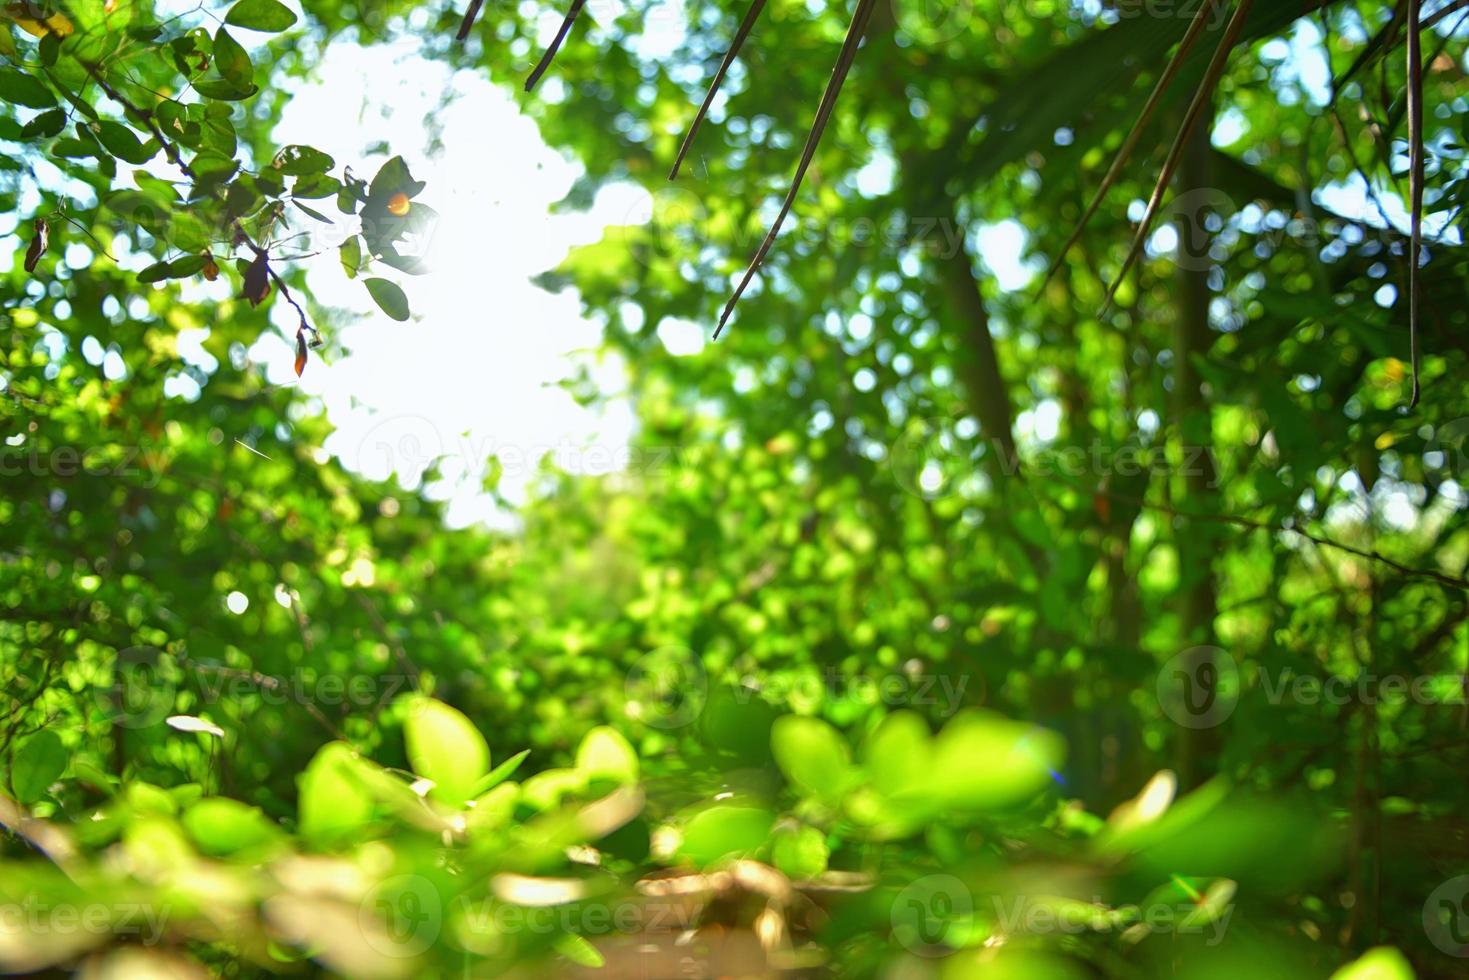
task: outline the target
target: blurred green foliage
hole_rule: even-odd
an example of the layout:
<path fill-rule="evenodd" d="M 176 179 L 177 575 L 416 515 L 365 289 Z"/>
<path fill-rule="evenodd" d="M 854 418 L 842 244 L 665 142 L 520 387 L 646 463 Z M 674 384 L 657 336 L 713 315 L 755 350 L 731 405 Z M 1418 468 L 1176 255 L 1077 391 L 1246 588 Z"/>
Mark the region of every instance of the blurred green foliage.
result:
<path fill-rule="evenodd" d="M 1402 35 L 1381 0 L 1259 4 L 1221 86 L 1212 135 L 1179 178 L 1173 248 L 1160 236 L 1104 318 L 1096 313 L 1188 92 L 1172 94 L 1120 186 L 1046 290 L 1036 289 L 1185 27 L 1184 3 L 882 3 L 789 226 L 719 344 L 677 356 L 659 338 L 670 319 L 711 323 L 781 198 L 847 21 L 835 6 L 771 0 L 674 186 L 662 176 L 743 9 L 636 4 L 588 11 L 525 110 L 586 168 L 565 205 L 584 208 L 612 180 L 643 184 L 655 213 L 573 253 L 544 285 L 574 288 L 629 366 L 640 424 L 632 467 L 598 479 L 543 469 L 516 533 L 446 529 L 442 504 L 397 484 L 365 481 L 320 449 L 331 429 L 315 404 L 267 381 L 249 346 L 267 330 L 331 345 L 331 315 L 305 294 L 302 262 L 339 262 L 391 318 L 406 319 L 431 194 L 397 156 L 362 178 L 314 147 L 275 145 L 273 122 L 329 45 L 416 41 L 424 54 L 519 88 L 550 10 L 486 8 L 466 44 L 452 41 L 462 10 L 396 3 L 287 5 L 265 0 L 168 12 L 144 1 L 7 4 L 0 27 L 0 202 L 15 259 L 0 279 L 0 461 L 0 968 L 140 976 L 327 972 L 348 976 L 817 974 L 1015 978 L 1458 977 L 1469 937 L 1469 832 L 1465 829 L 1466 507 L 1465 33 L 1453 16 L 1430 28 L 1423 403 L 1407 404 L 1406 259 L 1403 213 Z M 285 243 L 326 209 L 361 221 L 339 255 L 297 257 Z M 1002 289 L 999 273 L 1020 261 L 1032 281 Z M 179 334 L 203 332 L 202 357 L 181 354 Z M 1339 203 L 1371 179 L 1361 214 Z"/>

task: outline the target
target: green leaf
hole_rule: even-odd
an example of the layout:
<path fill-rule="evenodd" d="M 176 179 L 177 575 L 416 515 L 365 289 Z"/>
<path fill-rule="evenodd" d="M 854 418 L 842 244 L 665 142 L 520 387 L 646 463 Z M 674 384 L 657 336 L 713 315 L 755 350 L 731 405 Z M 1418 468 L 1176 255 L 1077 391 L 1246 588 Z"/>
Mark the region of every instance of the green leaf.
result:
<path fill-rule="evenodd" d="M 864 766 L 874 786 L 889 797 L 923 794 L 931 784 L 932 739 L 927 722 L 914 711 L 904 710 L 887 715 L 863 745 Z"/>
<path fill-rule="evenodd" d="M 598 726 L 589 731 L 580 744 L 576 757 L 576 767 L 590 778 L 601 778 L 624 784 L 635 784 L 639 777 L 639 762 L 636 753 L 621 733 L 607 726 Z"/>
<path fill-rule="evenodd" d="M 69 759 L 69 754 L 56 734 L 48 730 L 44 730 L 27 739 L 14 751 L 10 776 L 12 789 L 18 802 L 27 805 L 41 799 L 52 785 L 66 770 Z"/>
<path fill-rule="evenodd" d="M 500 764 L 478 782 L 475 788 L 475 797 L 486 793 L 500 784 L 515 772 L 530 754 L 530 750 L 522 750 Z"/>
<path fill-rule="evenodd" d="M 293 200 L 291 203 L 298 209 L 310 217 L 320 222 L 329 224 L 333 223 L 331 219 L 321 213 L 299 201 Z"/>
<path fill-rule="evenodd" d="M 54 32 L 48 32 L 40 41 L 38 47 L 38 56 L 43 65 L 50 67 L 55 65 L 60 49 L 61 39 L 59 35 Z"/>
<path fill-rule="evenodd" d="M 252 85 L 253 79 L 253 66 L 246 50 L 221 26 L 214 35 L 214 64 L 221 77 L 232 84 L 238 89 L 244 89 Z"/>
<path fill-rule="evenodd" d="M 144 283 L 152 283 L 162 281 L 168 278 L 168 269 L 169 263 L 161 260 L 146 267 L 138 273 L 138 281 Z"/>
<path fill-rule="evenodd" d="M 1012 721 L 990 712 L 973 711 L 955 717 L 948 723 L 935 741 L 931 770 L 934 774 L 933 789 L 938 798 L 950 806 L 971 810 L 1002 809 L 1025 803 L 1053 784 L 1054 777 L 1065 757 L 1065 744 L 1060 735 L 1035 725 Z"/>
<path fill-rule="evenodd" d="M 526 804 L 538 810 L 549 810 L 559 805 L 566 796 L 581 793 L 586 787 L 586 775 L 578 769 L 553 768 L 537 773 L 526 780 L 521 789 L 521 796 Z"/>
<path fill-rule="evenodd" d="M 171 261 L 160 261 L 149 266 L 139 272 L 138 280 L 143 283 L 152 283 L 170 279 L 187 278 L 200 272 L 206 263 L 206 257 L 201 254 L 190 254 Z"/>
<path fill-rule="evenodd" d="M 402 193 L 410 199 L 419 194 L 426 185 L 422 182 L 414 180 L 401 156 L 395 156 L 386 162 L 379 170 L 372 180 L 367 196 L 368 202 L 384 206 L 395 193 Z"/>
<path fill-rule="evenodd" d="M 1057 953 L 1009 945 L 998 949 L 969 949 L 947 958 L 942 972 L 943 980 L 1090 980 L 1095 974 L 1076 960 Z M 1192 974 L 1214 977 L 1236 977 L 1242 975 L 1237 971 L 1224 971 Z M 924 914 L 930 916 L 937 914 L 936 909 Z"/>
<path fill-rule="evenodd" d="M 180 200 L 177 186 L 171 181 L 156 177 L 140 170 L 133 173 L 134 183 L 150 197 L 168 206 L 174 205 Z"/>
<path fill-rule="evenodd" d="M 400 287 L 391 281 L 379 278 L 371 278 L 364 281 L 372 298 L 387 316 L 397 321 L 408 321 L 410 313 L 406 295 Z"/>
<path fill-rule="evenodd" d="M 137 814 L 171 815 L 177 813 L 178 805 L 176 801 L 166 790 L 146 782 L 134 782 L 128 784 L 124 791 L 124 796 L 129 808 Z"/>
<path fill-rule="evenodd" d="M 256 94 L 259 90 L 257 86 L 252 83 L 241 85 L 226 79 L 203 79 L 194 84 L 195 90 L 208 98 L 224 101 L 242 101 Z"/>
<path fill-rule="evenodd" d="M 129 127 L 111 120 L 104 120 L 98 126 L 98 138 L 106 149 L 116 157 L 134 165 L 145 163 L 157 153 L 159 146 L 153 139 L 144 144 Z"/>
<path fill-rule="evenodd" d="M 58 108 L 41 113 L 24 125 L 21 130 L 19 135 L 24 139 L 49 138 L 57 135 L 64 129 L 67 120 L 65 111 Z"/>
<path fill-rule="evenodd" d="M 196 191 L 216 187 L 228 180 L 238 168 L 238 162 L 232 158 L 210 152 L 203 152 L 196 155 L 190 162 L 190 167 L 196 178 Z"/>
<path fill-rule="evenodd" d="M 309 174 L 297 178 L 292 185 L 291 193 L 294 198 L 303 199 L 319 199 L 337 195 L 343 191 L 341 184 L 337 179 L 325 174 Z"/>
<path fill-rule="evenodd" d="M 225 19 L 228 24 L 259 32 L 277 33 L 290 28 L 296 21 L 296 15 L 277 0 L 241 0 L 228 11 Z"/>
<path fill-rule="evenodd" d="M 0 99 L 14 104 L 31 108 L 48 109 L 57 105 L 57 100 L 51 89 L 38 79 L 31 75 L 11 68 L 0 68 Z"/>
<path fill-rule="evenodd" d="M 299 176 L 314 174 L 323 174 L 332 169 L 335 163 L 331 156 L 313 147 L 293 144 L 284 147 L 275 157 L 272 166 L 286 175 Z"/>
<path fill-rule="evenodd" d="M 513 815 L 516 804 L 520 798 L 521 788 L 512 782 L 500 784 L 474 799 L 467 818 L 467 825 L 472 833 L 494 830 L 508 823 Z"/>
<path fill-rule="evenodd" d="M 1391 947 L 1376 947 L 1366 952 L 1363 956 L 1332 974 L 1331 980 L 1414 980 L 1415 974 L 1410 964 L 1400 951 Z"/>
<path fill-rule="evenodd" d="M 280 843 L 284 837 L 283 832 L 259 809 L 231 799 L 223 798 L 211 798 L 199 801 L 187 810 L 182 819 L 184 828 L 203 853 L 215 856 L 223 856 L 245 851 L 253 851 Z"/>
<path fill-rule="evenodd" d="M 461 805 L 473 796 L 478 785 L 490 768 L 490 753 L 484 738 L 469 719 L 453 707 L 431 698 L 419 697 L 410 703 L 404 726 L 408 758 L 415 774 L 434 782 L 433 795 L 453 804 Z"/>
<path fill-rule="evenodd" d="M 206 255 L 198 254 L 190 254 L 168 262 L 170 278 L 186 278 L 194 275 L 202 271 L 207 261 Z"/>
<path fill-rule="evenodd" d="M 163 32 L 163 27 L 160 23 L 143 22 L 133 24 L 128 27 L 126 32 L 130 38 L 144 42 L 153 41 L 160 37 Z"/>
<path fill-rule="evenodd" d="M 733 757 L 742 764 L 767 767 L 770 761 L 771 729 L 778 712 L 767 702 L 746 692 L 736 693 L 734 689 L 721 686 L 711 691 L 699 719 L 700 733 L 705 743 L 715 750 Z"/>
<path fill-rule="evenodd" d="M 578 935 L 567 933 L 557 937 L 554 944 L 557 951 L 579 966 L 590 968 L 599 968 L 605 964 L 605 958 L 588 940 Z"/>
<path fill-rule="evenodd" d="M 839 801 L 855 780 L 848 746 L 841 734 L 829 724 L 819 719 L 789 715 L 776 720 L 772 728 L 772 749 L 777 765 L 793 785 L 807 793 L 831 802 Z"/>
<path fill-rule="evenodd" d="M 814 827 L 803 826 L 795 828 L 782 828 L 776 832 L 772 852 L 772 860 L 776 867 L 789 877 L 796 879 L 812 879 L 826 871 L 829 857 L 829 849 L 824 835 Z"/>
<path fill-rule="evenodd" d="M 230 219 L 252 215 L 264 205 L 263 196 L 256 190 L 253 180 L 246 177 L 232 183 L 228 189 L 225 196 L 227 216 Z"/>
<path fill-rule="evenodd" d="M 766 810 L 756 807 L 721 804 L 704 809 L 693 817 L 684 829 L 680 852 L 702 868 L 732 856 L 746 856 L 758 850 L 768 842 L 775 815 Z"/>
<path fill-rule="evenodd" d="M 153 192 L 123 190 L 109 197 L 105 202 L 106 209 L 124 220 L 145 230 L 156 237 L 161 237 L 170 228 L 170 222 L 184 222 L 187 212 L 173 212 L 172 203 L 162 200 Z M 194 251 L 185 247 L 184 251 Z"/>
<path fill-rule="evenodd" d="M 341 245 L 339 254 L 342 266 L 349 279 L 355 279 L 361 267 L 362 255 L 361 239 L 354 235 Z"/>
<path fill-rule="evenodd" d="M 64 137 L 57 140 L 51 147 L 51 153 L 56 156 L 64 158 L 80 158 L 101 156 L 101 151 L 95 146 L 72 137 Z"/>
<path fill-rule="evenodd" d="M 191 253 L 201 253 L 211 244 L 207 226 L 195 215 L 186 211 L 182 211 L 173 215 L 167 230 L 167 240 L 180 251 Z"/>
<path fill-rule="evenodd" d="M 332 742 L 321 748 L 298 778 L 298 818 L 301 835 L 315 845 L 331 844 L 348 839 L 372 819 L 375 807 L 374 799 L 364 782 L 355 775 L 354 769 L 361 764 L 351 748 L 344 743 Z"/>
<path fill-rule="evenodd" d="M 206 46 L 212 47 L 212 42 L 207 32 L 202 28 L 195 28 L 188 33 L 170 40 L 168 46 L 176 68 L 180 74 L 189 77 L 194 75 L 196 71 L 201 71 L 207 66 L 209 59 L 208 52 L 204 50 Z"/>

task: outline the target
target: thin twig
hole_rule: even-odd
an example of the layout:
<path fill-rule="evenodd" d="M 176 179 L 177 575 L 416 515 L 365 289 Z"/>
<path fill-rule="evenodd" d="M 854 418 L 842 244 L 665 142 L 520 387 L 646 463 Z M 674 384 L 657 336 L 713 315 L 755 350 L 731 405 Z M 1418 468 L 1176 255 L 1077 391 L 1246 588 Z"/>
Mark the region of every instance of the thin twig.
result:
<path fill-rule="evenodd" d="M 741 23 L 722 61 L 699 109 L 681 145 L 667 179 L 674 180 L 699 128 L 707 113 L 724 79 L 728 69 L 741 48 L 763 8 L 767 0 L 754 0 Z"/>
<path fill-rule="evenodd" d="M 319 333 L 309 322 L 306 312 L 291 293 L 289 287 L 268 261 L 268 253 L 266 249 L 256 244 L 237 219 L 233 225 L 241 239 L 253 252 L 257 258 L 263 257 L 267 258 L 266 271 L 279 290 L 281 295 L 297 312 L 300 320 L 300 329 L 308 331 L 319 340 Z"/>
<path fill-rule="evenodd" d="M 58 208 L 56 211 L 52 212 L 52 216 L 59 216 L 65 221 L 79 230 L 92 241 L 106 258 L 116 264 L 117 260 L 100 240 L 79 220 L 65 213 L 65 211 Z"/>
<path fill-rule="evenodd" d="M 1114 296 L 1126 273 L 1141 253 L 1170 182 L 1181 160 L 1190 138 L 1212 97 L 1235 45 L 1244 28 L 1253 0 L 1239 0 L 1221 41 L 1189 108 L 1160 174 L 1134 239 L 1120 271 L 1108 289 L 1103 304 L 1103 313 L 1110 310 Z"/>
<path fill-rule="evenodd" d="M 781 209 L 732 296 L 727 302 L 714 333 L 714 339 L 718 338 L 735 306 L 768 252 L 790 210 L 828 122 L 866 29 L 876 0 L 859 0 L 837 61 L 819 106 L 801 158 Z"/>
<path fill-rule="evenodd" d="M 456 34 L 456 40 L 462 42 L 466 40 L 474 24 L 484 0 L 471 0 L 460 26 Z"/>
<path fill-rule="evenodd" d="M 1390 49 L 1406 16 L 1406 8 L 1410 0 L 1400 0 L 1391 18 L 1373 37 L 1354 61 L 1340 77 L 1332 81 L 1330 103 L 1335 104 L 1343 86 L 1353 78 L 1361 69 L 1372 61 L 1379 53 Z M 1321 11 L 1324 19 L 1327 10 L 1323 7 Z M 1330 72 L 1329 57 L 1327 67 Z"/>
<path fill-rule="evenodd" d="M 1469 0 L 1454 0 L 1421 23 L 1422 30 L 1428 31 L 1434 29 L 1451 14 L 1462 9 L 1469 8 Z M 1451 33 L 1457 33 L 1457 25 Z"/>
<path fill-rule="evenodd" d="M 1110 190 L 1121 176 L 1124 167 L 1129 160 L 1165 93 L 1181 70 L 1189 53 L 1221 0 L 1210 0 L 1208 8 L 1201 11 L 1190 25 L 1177 50 L 1157 82 L 1140 115 L 1129 133 L 1080 220 L 1058 253 L 1041 285 L 1043 291 L 1051 282 L 1070 250 L 1080 238 Z"/>
<path fill-rule="evenodd" d="M 79 63 L 84 67 L 92 78 L 112 100 L 120 104 L 145 126 L 159 143 L 166 155 L 180 171 L 197 182 L 197 176 L 183 159 L 176 146 L 167 139 L 154 120 L 151 111 L 136 104 L 122 95 L 112 86 L 103 77 L 99 66 L 79 59 Z"/>
<path fill-rule="evenodd" d="M 1407 47 L 1408 71 L 1407 108 L 1410 151 L 1411 236 L 1409 256 L 1409 318 L 1412 388 L 1409 409 L 1416 408 L 1420 397 L 1420 356 L 1418 335 L 1419 321 L 1420 279 L 1425 170 L 1424 123 L 1423 99 L 1424 95 L 1424 80 L 1421 37 L 1421 0 L 1409 0 L 1407 19 Z"/>
<path fill-rule="evenodd" d="M 524 88 L 526 92 L 532 91 L 540 78 L 550 66 L 559 48 L 579 14 L 585 5 L 586 0 L 573 0 L 572 4 L 552 41 L 526 81 Z"/>
<path fill-rule="evenodd" d="M 1112 499 L 1176 517 L 1208 523 L 1232 525 L 1248 530 L 1296 534 L 1318 545 L 1334 549 L 1382 564 L 1408 577 L 1429 579 L 1454 589 L 1469 590 L 1469 579 L 1458 578 L 1430 569 L 1425 569 L 1403 564 L 1376 551 L 1357 547 L 1296 527 L 1286 527 L 1232 514 L 1211 514 L 1182 511 L 1168 505 L 1104 489 L 1092 491 Z"/>
<path fill-rule="evenodd" d="M 180 660 L 194 669 L 196 673 L 211 673 L 227 678 L 242 680 L 263 691 L 276 692 L 286 688 L 286 683 L 283 679 L 256 671 L 202 663 L 183 655 Z M 324 713 L 307 697 L 293 699 L 317 721 L 332 737 L 352 745 L 356 744 L 328 719 Z"/>

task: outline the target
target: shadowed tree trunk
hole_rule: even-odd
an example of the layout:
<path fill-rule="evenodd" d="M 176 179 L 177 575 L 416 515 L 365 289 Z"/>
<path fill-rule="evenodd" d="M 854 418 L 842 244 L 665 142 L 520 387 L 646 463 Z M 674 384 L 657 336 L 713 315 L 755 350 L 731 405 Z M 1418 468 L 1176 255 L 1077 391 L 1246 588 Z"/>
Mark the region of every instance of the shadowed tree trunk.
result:
<path fill-rule="evenodd" d="M 1216 475 L 1212 449 L 1210 406 L 1194 359 L 1204 357 L 1211 347 L 1209 265 L 1202 207 L 1210 184 L 1210 119 L 1204 119 L 1191 138 L 1180 171 L 1178 190 L 1181 200 L 1177 223 L 1179 238 L 1179 300 L 1174 323 L 1174 421 L 1178 434 L 1182 479 L 1175 481 L 1175 491 L 1184 494 L 1177 509 L 1184 512 L 1213 513 Z M 1180 583 L 1179 611 L 1184 647 L 1192 652 L 1183 667 L 1191 678 L 1207 678 L 1205 663 L 1213 656 L 1200 648 L 1214 645 L 1217 598 L 1212 563 L 1215 552 L 1214 531 L 1206 522 L 1176 521 Z M 1185 728 L 1179 743 L 1178 771 L 1182 787 L 1193 787 L 1208 778 L 1216 768 L 1220 730 L 1211 724 Z"/>
<path fill-rule="evenodd" d="M 1011 404 L 1000 369 L 989 320 L 966 241 L 955 253 L 940 260 L 940 272 L 956 335 L 961 340 L 957 356 L 959 377 L 966 390 L 970 406 L 981 423 L 984 436 L 1001 456 L 995 475 L 1001 479 L 1016 460 Z"/>

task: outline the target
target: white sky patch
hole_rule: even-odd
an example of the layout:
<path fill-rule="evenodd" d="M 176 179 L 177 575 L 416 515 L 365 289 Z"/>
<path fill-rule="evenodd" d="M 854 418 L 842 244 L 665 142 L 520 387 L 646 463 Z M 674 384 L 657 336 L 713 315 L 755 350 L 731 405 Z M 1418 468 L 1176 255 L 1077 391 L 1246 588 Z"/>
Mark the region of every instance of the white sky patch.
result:
<path fill-rule="evenodd" d="M 854 180 L 859 193 L 868 198 L 878 197 L 890 193 L 894 186 L 897 170 L 896 162 L 891 153 L 885 149 L 875 149 L 869 162 L 856 172 Z"/>
<path fill-rule="evenodd" d="M 664 319 L 658 324 L 657 333 L 660 341 L 668 352 L 675 356 L 689 356 L 702 352 L 705 346 L 706 327 L 691 320 L 669 317 Z"/>
<path fill-rule="evenodd" d="M 1015 425 L 1017 438 L 1024 443 L 1035 446 L 1044 446 L 1053 443 L 1059 435 L 1062 413 L 1060 404 L 1054 399 L 1047 398 L 1037 403 L 1033 408 L 1024 410 L 1017 415 Z"/>
<path fill-rule="evenodd" d="M 1331 97 L 1330 79 L 1331 74 L 1327 59 L 1328 55 L 1325 45 L 1325 38 L 1318 23 L 1305 17 L 1298 21 L 1292 39 L 1293 62 L 1299 82 L 1317 105 L 1328 105 Z"/>
<path fill-rule="evenodd" d="M 385 158 L 365 156 L 366 147 L 385 141 L 428 186 L 417 199 L 441 214 L 428 245 L 431 273 L 410 277 L 382 267 L 372 273 L 402 284 L 416 318 L 400 324 L 379 313 L 360 282 L 349 281 L 334 256 L 350 225 L 315 225 L 310 242 L 292 243 L 284 252 L 327 251 L 305 262 L 309 294 L 320 303 L 361 315 L 349 324 L 329 327 L 346 352 L 327 362 L 313 356 L 298 386 L 321 399 L 335 427 L 325 447 L 349 468 L 379 480 L 396 472 L 407 487 L 416 487 L 425 467 L 437 457 L 441 479 L 424 488 L 428 496 L 449 501 L 448 523 L 456 527 L 479 521 L 508 528 L 515 521 L 481 491 L 490 456 L 500 457 L 502 493 L 518 503 L 546 453 L 573 471 L 579 452 L 612 459 L 624 454 L 635 423 L 629 403 L 615 396 L 604 409 L 582 407 L 559 384 L 586 363 L 600 391 L 615 394 L 626 387 L 625 367 L 613 357 L 596 357 L 602 327 L 582 316 L 573 290 L 552 295 L 531 284 L 530 278 L 558 265 L 571 247 L 600 239 L 604 225 L 625 222 L 630 198 L 621 188 L 603 191 L 589 214 L 550 215 L 548 208 L 565 195 L 581 169 L 548 148 L 508 95 L 484 78 L 412 55 L 416 42 L 370 48 L 332 46 L 314 81 L 291 100 L 275 133 L 277 142 L 315 145 L 368 180 Z M 264 335 L 252 351 L 276 384 L 297 383 L 291 367 L 295 320 L 285 303 L 276 302 L 271 313 L 281 332 Z M 423 154 L 430 122 L 443 134 L 443 150 L 430 159 Z M 441 112 L 441 92 L 451 85 L 457 98 Z M 328 198 L 316 210 L 335 217 L 335 204 Z"/>
<path fill-rule="evenodd" d="M 1211 138 L 1214 145 L 1221 147 L 1229 147 L 1248 133 L 1249 129 L 1248 121 L 1244 114 L 1234 107 L 1226 106 L 1220 112 L 1215 122 Z"/>
<path fill-rule="evenodd" d="M 1044 261 L 1033 255 L 1029 260 L 1022 259 L 1028 246 L 1028 236 L 1021 224 L 1012 219 L 980 226 L 975 236 L 979 255 L 994 276 L 1001 290 L 1012 291 L 1024 288 L 1044 267 Z"/>
<path fill-rule="evenodd" d="M 626 39 L 627 47 L 640 58 L 649 61 L 663 61 L 677 53 L 686 42 L 689 13 L 683 0 L 665 0 L 645 6 L 637 13 L 623 0 L 590 0 L 586 5 L 586 12 L 594 23 L 605 30 L 613 30 L 617 20 L 632 13 L 637 26 L 632 29 L 637 31 Z M 555 30 L 560 24 L 565 14 L 557 10 L 550 36 L 554 37 Z M 550 37 L 544 37 L 548 44 Z"/>
<path fill-rule="evenodd" d="M 1410 232 L 1411 218 L 1404 200 L 1392 189 L 1374 188 L 1372 195 L 1360 175 L 1353 173 L 1341 182 L 1325 185 L 1314 191 L 1313 198 L 1321 205 L 1342 216 L 1379 228 L 1384 227 L 1383 214 L 1391 221 L 1393 229 L 1405 236 Z M 1460 228 L 1450 226 L 1450 221 L 1456 216 L 1452 208 L 1435 211 L 1425 209 L 1423 221 L 1424 234 L 1429 241 L 1438 238 L 1455 245 L 1463 243 Z M 1373 195 L 1378 203 L 1373 203 Z"/>

